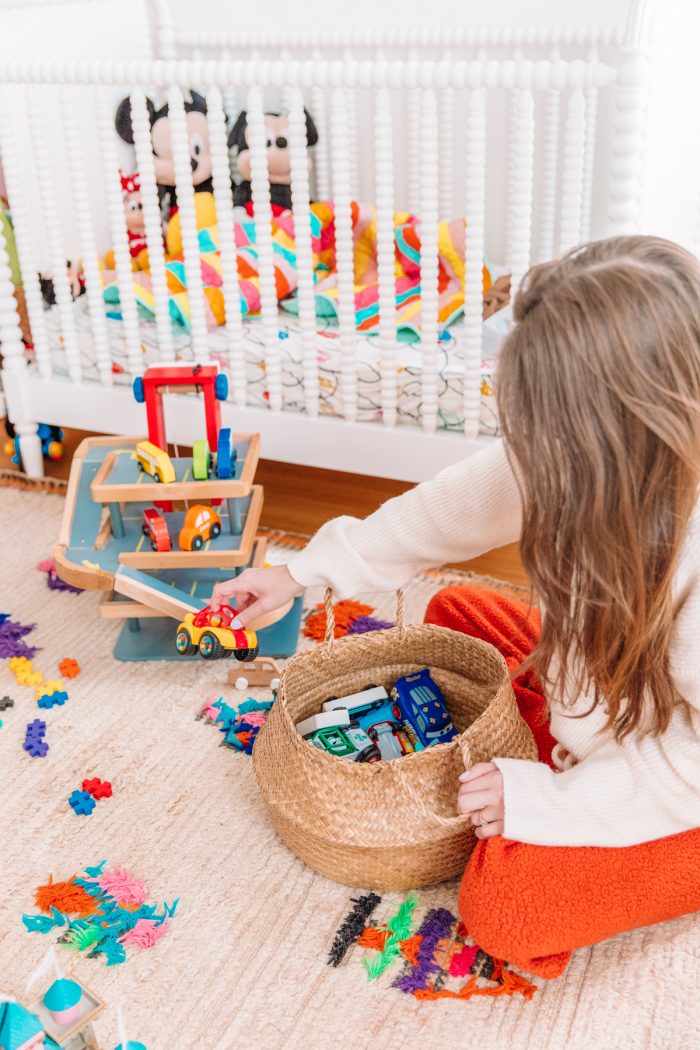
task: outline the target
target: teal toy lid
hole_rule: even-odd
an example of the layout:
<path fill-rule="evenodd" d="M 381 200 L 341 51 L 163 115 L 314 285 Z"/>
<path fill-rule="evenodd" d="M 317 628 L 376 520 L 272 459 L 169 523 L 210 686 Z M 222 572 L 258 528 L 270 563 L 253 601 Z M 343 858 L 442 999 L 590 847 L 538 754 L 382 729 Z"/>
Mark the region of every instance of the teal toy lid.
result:
<path fill-rule="evenodd" d="M 82 997 L 82 991 L 80 985 L 69 979 L 62 978 L 53 982 L 44 996 L 44 1004 L 47 1009 L 53 1012 L 58 1012 L 72 1008 L 79 1002 Z"/>
<path fill-rule="evenodd" d="M 0 1002 L 0 1046 L 9 1050 L 19 1050 L 39 1033 L 44 1031 L 43 1027 L 37 1016 L 26 1009 L 20 1003 Z"/>
<path fill-rule="evenodd" d="M 126 1047 L 121 1043 L 116 1046 L 113 1050 L 147 1050 L 146 1046 L 140 1042 L 131 1040 L 129 1039 L 127 1042 Z"/>

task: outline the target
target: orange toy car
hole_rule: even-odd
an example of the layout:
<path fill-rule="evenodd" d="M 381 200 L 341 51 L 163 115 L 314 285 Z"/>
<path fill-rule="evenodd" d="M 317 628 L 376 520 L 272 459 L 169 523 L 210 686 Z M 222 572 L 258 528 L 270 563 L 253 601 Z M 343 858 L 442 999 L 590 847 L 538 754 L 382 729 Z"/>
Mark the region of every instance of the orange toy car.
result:
<path fill-rule="evenodd" d="M 221 533 L 221 520 L 219 516 L 211 507 L 204 505 L 193 505 L 187 512 L 182 529 L 179 534 L 178 543 L 181 550 L 199 550 L 207 540 L 216 538 Z"/>

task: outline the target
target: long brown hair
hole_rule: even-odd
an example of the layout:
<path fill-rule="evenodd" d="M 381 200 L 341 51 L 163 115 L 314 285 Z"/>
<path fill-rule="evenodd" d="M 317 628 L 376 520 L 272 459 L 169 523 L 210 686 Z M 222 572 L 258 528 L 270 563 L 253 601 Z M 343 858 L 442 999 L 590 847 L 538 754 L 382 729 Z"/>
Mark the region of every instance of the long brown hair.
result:
<path fill-rule="evenodd" d="M 593 688 L 593 705 L 604 703 L 608 716 L 607 726 L 619 741 L 629 733 L 663 732 L 674 708 L 682 699 L 669 674 L 674 612 L 672 586 L 686 527 L 697 497 L 700 465 L 700 262 L 680 246 L 656 237 L 629 236 L 592 243 L 529 271 L 513 302 L 515 326 L 501 349 L 497 393 L 506 446 L 521 487 L 524 512 L 521 558 L 544 608 L 541 640 L 531 660 L 542 679 L 562 695 L 565 679 L 578 689 Z"/>

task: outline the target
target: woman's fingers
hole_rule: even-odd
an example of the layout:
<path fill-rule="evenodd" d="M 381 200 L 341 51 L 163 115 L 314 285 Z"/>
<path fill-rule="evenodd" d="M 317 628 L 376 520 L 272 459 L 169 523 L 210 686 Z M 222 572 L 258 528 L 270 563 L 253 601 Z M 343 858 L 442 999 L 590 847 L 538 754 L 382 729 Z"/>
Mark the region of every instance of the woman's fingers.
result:
<path fill-rule="evenodd" d="M 463 787 L 458 794 L 457 805 L 458 812 L 465 814 L 470 814 L 487 806 L 496 805 L 498 801 L 493 792 L 487 790 L 466 792 Z"/>
<path fill-rule="evenodd" d="M 486 805 L 472 814 L 471 821 L 474 826 L 486 826 L 481 822 L 489 823 L 503 819 L 503 807 L 496 805 Z"/>
<path fill-rule="evenodd" d="M 248 592 L 246 585 L 241 583 L 239 577 L 217 583 L 214 587 L 210 601 L 210 604 L 213 609 L 218 609 L 221 605 L 228 604 L 228 600 L 235 595 L 243 597 Z"/>
<path fill-rule="evenodd" d="M 247 627 L 258 618 L 265 613 L 272 611 L 275 606 L 264 596 L 254 599 L 253 601 L 244 608 L 237 607 L 237 617 L 242 627 Z"/>
<path fill-rule="evenodd" d="M 484 825 L 480 826 L 475 829 L 475 836 L 480 839 L 486 839 L 492 837 L 503 835 L 504 829 L 504 824 L 502 820 L 498 820 Z"/>
<path fill-rule="evenodd" d="M 486 774 L 497 772 L 497 768 L 493 762 L 485 763 L 477 763 L 468 770 L 462 773 L 459 778 L 461 782 L 470 782 Z"/>

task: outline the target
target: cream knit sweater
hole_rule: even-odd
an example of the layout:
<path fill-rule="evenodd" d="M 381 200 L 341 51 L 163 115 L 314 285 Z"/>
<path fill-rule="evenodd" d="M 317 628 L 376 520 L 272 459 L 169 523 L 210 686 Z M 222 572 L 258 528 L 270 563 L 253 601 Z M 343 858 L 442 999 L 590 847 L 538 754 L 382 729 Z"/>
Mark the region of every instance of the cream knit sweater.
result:
<path fill-rule="evenodd" d="M 566 697 L 575 703 L 565 709 L 553 695 L 551 731 L 570 756 L 565 769 L 556 773 L 543 764 L 494 756 L 505 784 L 505 837 L 541 845 L 624 847 L 700 827 L 700 506 L 691 519 L 675 583 L 675 634 L 671 673 L 687 705 L 677 708 L 667 731 L 660 737 L 627 738 L 619 745 L 609 733 L 600 732 L 606 719 L 600 707 L 581 718 L 569 717 L 590 707 L 588 696 Z M 365 520 L 342 516 L 324 525 L 305 550 L 291 559 L 288 570 L 301 585 L 330 585 L 340 599 L 363 591 L 391 590 L 404 584 L 421 568 L 468 559 L 520 538 L 522 511 L 518 488 L 500 440 L 484 450 L 385 504 Z"/>

